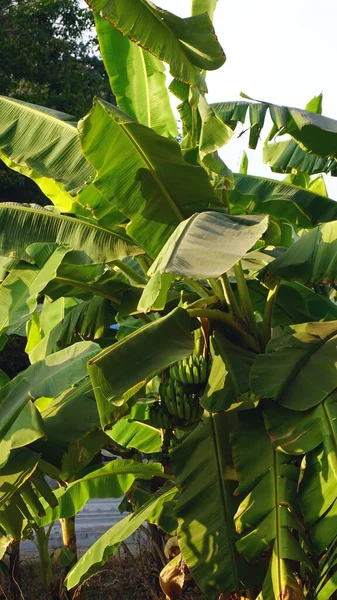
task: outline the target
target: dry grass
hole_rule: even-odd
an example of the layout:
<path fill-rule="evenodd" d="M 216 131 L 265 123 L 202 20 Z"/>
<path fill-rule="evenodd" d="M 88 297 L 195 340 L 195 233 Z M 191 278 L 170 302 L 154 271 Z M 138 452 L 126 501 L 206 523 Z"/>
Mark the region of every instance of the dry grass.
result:
<path fill-rule="evenodd" d="M 159 569 L 149 550 L 142 548 L 132 559 L 122 552 L 108 561 L 101 570 L 90 577 L 76 590 L 72 600 L 166 600 L 158 583 Z M 21 600 L 49 600 L 44 591 L 41 578 L 40 566 L 37 561 L 29 562 L 21 560 L 21 587 L 22 593 Z M 191 581 L 185 585 L 184 593 L 180 600 L 210 600 L 201 593 Z M 4 597 L 13 600 L 6 584 Z M 65 600 L 65 596 L 61 594 L 55 597 Z"/>

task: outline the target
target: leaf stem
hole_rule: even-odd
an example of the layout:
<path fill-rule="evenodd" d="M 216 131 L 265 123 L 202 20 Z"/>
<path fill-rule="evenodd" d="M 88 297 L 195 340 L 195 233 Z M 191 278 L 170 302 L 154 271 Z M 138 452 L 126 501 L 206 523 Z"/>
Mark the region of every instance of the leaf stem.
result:
<path fill-rule="evenodd" d="M 194 291 L 202 298 L 207 298 L 212 294 L 206 288 L 196 281 L 188 279 L 184 279 L 184 282 Z"/>
<path fill-rule="evenodd" d="M 215 304 L 216 304 L 219 300 L 217 296 L 210 296 L 206 298 L 202 298 L 186 306 L 187 309 L 201 308 L 208 305 Z"/>
<path fill-rule="evenodd" d="M 147 280 L 144 276 L 139 273 L 134 269 L 121 260 L 115 259 L 109 263 L 112 267 L 116 267 L 128 278 L 130 282 L 134 284 L 143 286 L 147 284 Z"/>
<path fill-rule="evenodd" d="M 264 350 L 271 338 L 273 312 L 278 291 L 280 286 L 279 280 L 274 287 L 269 290 L 267 297 L 264 313 L 261 334 L 263 348 Z"/>
<path fill-rule="evenodd" d="M 186 309 L 191 317 L 204 317 L 208 319 L 217 321 L 222 323 L 227 329 L 231 333 L 255 351 L 259 351 L 255 338 L 246 331 L 243 326 L 239 324 L 233 316 L 221 311 L 217 309 L 211 309 L 203 308 L 201 309 Z"/>
<path fill-rule="evenodd" d="M 242 312 L 245 319 L 250 326 L 257 340 L 260 340 L 260 335 L 255 316 L 254 311 L 245 277 L 242 266 L 241 261 L 240 261 L 234 265 L 234 271 L 237 284 L 241 307 Z"/>
<path fill-rule="evenodd" d="M 242 313 L 237 303 L 230 283 L 228 277 L 225 272 L 220 278 L 221 285 L 223 290 L 224 297 L 229 307 L 231 314 L 242 320 L 243 316 Z"/>
<path fill-rule="evenodd" d="M 222 306 L 225 302 L 225 297 L 222 288 L 221 284 L 215 279 L 211 278 L 207 280 L 212 290 L 221 302 Z"/>

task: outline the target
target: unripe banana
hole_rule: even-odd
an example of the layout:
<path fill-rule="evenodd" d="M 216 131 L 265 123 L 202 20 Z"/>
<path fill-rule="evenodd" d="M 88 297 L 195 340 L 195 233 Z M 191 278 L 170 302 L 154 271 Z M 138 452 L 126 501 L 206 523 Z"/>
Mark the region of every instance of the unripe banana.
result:
<path fill-rule="evenodd" d="M 180 382 L 186 385 L 188 382 L 186 374 L 185 367 L 182 360 L 178 363 L 179 377 Z"/>
<path fill-rule="evenodd" d="M 177 414 L 178 418 L 183 420 L 184 418 L 184 408 L 183 397 L 180 393 L 176 395 L 176 400 Z"/>
<path fill-rule="evenodd" d="M 200 382 L 200 377 L 199 366 L 196 365 L 198 364 L 193 364 L 192 370 L 193 376 L 193 383 L 195 384 L 199 384 Z"/>
<path fill-rule="evenodd" d="M 193 385 L 194 381 L 193 380 L 193 376 L 192 369 L 188 362 L 186 360 L 186 364 L 184 365 L 186 376 L 188 383 L 188 384 Z"/>
<path fill-rule="evenodd" d="M 184 413 L 184 417 L 187 422 L 189 422 L 191 417 L 191 406 L 189 397 L 185 394 L 184 393 L 183 401 Z"/>

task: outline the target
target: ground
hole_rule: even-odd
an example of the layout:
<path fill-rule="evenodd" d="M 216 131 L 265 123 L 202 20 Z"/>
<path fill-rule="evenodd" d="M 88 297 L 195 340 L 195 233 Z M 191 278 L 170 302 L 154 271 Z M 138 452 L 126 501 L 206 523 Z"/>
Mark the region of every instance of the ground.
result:
<path fill-rule="evenodd" d="M 159 570 L 149 551 L 143 549 L 132 559 L 122 554 L 109 560 L 100 571 L 89 578 L 73 595 L 73 600 L 166 600 L 160 589 L 158 581 Z M 21 560 L 21 600 L 43 600 L 47 598 L 44 592 L 40 574 L 40 567 L 38 561 L 29 562 Z M 187 582 L 181 600 L 211 600 L 199 591 L 192 582 Z M 0 597 L 6 599 L 13 600 L 8 589 L 4 589 L 6 595 Z M 60 595 L 60 600 L 65 600 L 65 597 Z"/>

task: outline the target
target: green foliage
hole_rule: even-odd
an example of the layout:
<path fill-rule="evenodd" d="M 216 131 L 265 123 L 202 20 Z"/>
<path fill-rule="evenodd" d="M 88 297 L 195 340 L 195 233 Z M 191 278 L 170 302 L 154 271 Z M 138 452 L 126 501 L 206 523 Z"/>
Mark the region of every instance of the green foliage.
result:
<path fill-rule="evenodd" d="M 210 24 L 217 1 L 194 0 L 190 18 L 181 19 L 145 0 L 114 1 L 91 0 L 104 65 L 119 107 L 113 106 L 102 93 L 77 127 L 72 118 L 72 104 L 48 110 L 10 97 L 0 99 L 0 148 L 5 164 L 35 181 L 55 206 L 47 209 L 5 204 L 0 208 L 0 344 L 5 353 L 8 333 L 27 336 L 26 351 L 32 363 L 9 382 L 5 372 L 0 376 L 0 515 L 1 553 L 12 539 L 24 538 L 31 530 L 59 519 L 73 518 L 89 498 L 125 495 L 121 505 L 132 513 L 106 533 L 71 569 L 66 579 L 69 590 L 83 581 L 89 569 L 98 569 L 145 520 L 177 537 L 182 558 L 174 564 L 181 578 L 186 565 L 202 590 L 214 595 L 271 600 L 329 599 L 336 590 L 337 499 L 336 372 L 336 202 L 328 197 L 322 173 L 335 174 L 337 123 L 322 116 L 322 96 L 314 97 L 303 110 L 250 100 L 207 104 L 205 73 L 224 64 L 224 54 Z M 256 147 L 268 113 L 274 123 L 263 152 L 272 169 L 288 174 L 284 182 L 248 175 L 245 156 L 238 174 L 232 174 L 217 153 L 239 126 L 248 123 L 251 147 Z M 167 62 L 174 79 L 169 89 L 181 100 L 182 138 L 179 144 L 162 62 Z M 36 17 L 43 4 L 18 3 L 15 8 Z M 69 5 L 65 1 L 58 25 L 63 43 Z M 103 466 L 98 462 L 103 447 L 116 458 Z M 75 15 L 68 44 L 80 34 Z M 48 487 L 46 473 L 61 485 L 55 493 Z M 287 141 L 272 141 L 275 134 L 289 134 Z"/>

